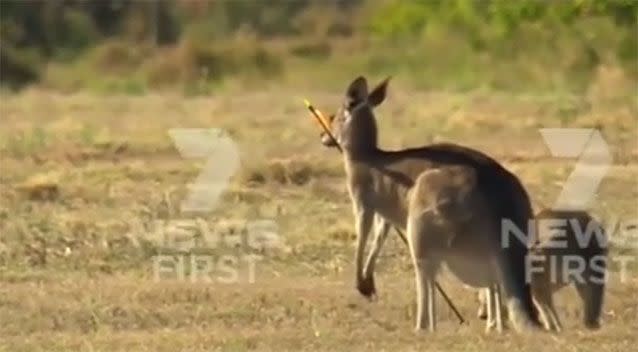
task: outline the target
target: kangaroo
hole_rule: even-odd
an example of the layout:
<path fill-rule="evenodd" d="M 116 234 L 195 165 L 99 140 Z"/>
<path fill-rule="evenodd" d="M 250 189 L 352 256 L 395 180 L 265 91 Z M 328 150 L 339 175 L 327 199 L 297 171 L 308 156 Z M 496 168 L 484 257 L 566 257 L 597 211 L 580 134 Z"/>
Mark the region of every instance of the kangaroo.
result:
<path fill-rule="evenodd" d="M 543 209 L 536 216 L 537 223 L 538 241 L 531 250 L 532 257 L 537 268 L 529 271 L 530 275 L 533 299 L 538 309 L 545 328 L 550 331 L 560 332 L 562 327 L 553 303 L 553 293 L 570 284 L 574 285 L 582 301 L 583 307 L 583 322 L 586 328 L 593 329 L 599 329 L 604 297 L 606 270 L 607 246 L 607 236 L 601 224 L 596 221 L 585 211 Z M 479 318 L 490 320 L 486 311 L 486 298 L 481 294 L 479 298 L 481 305 L 479 311 Z M 561 232 L 551 228 L 553 221 L 560 221 L 552 226 L 562 226 L 565 231 Z M 576 230 L 582 235 L 580 242 L 577 237 Z M 573 269 L 574 264 L 578 264 L 579 268 Z"/>
<path fill-rule="evenodd" d="M 366 78 L 358 77 L 347 87 L 343 104 L 330 122 L 331 133 L 335 136 L 336 142 L 325 133 L 320 138 L 325 146 L 341 145 L 348 190 L 353 209 L 357 239 L 355 255 L 355 284 L 360 293 L 369 296 L 373 284 L 371 270 L 363 271 L 363 256 L 369 233 L 375 217 L 407 232 L 407 239 L 414 267 L 417 292 L 417 309 L 416 330 L 435 330 L 433 283 L 440 266 L 444 262 L 463 283 L 476 287 L 502 286 L 509 310 L 514 313 L 508 317 L 518 331 L 533 331 L 538 324 L 529 286 L 525 279 L 525 260 L 529 245 L 518 240 L 503 248 L 500 244 L 502 221 L 509 220 L 520 229 L 526 229 L 532 214 L 529 196 L 518 178 L 493 159 L 478 151 L 454 144 L 446 143 L 395 151 L 386 151 L 379 148 L 377 142 L 377 127 L 373 109 L 385 100 L 388 78 L 369 92 Z M 448 174 L 455 174 L 464 182 L 457 183 L 457 196 L 438 197 L 436 192 L 446 193 L 436 184 Z M 438 221 L 441 213 L 451 215 L 451 221 Z M 438 169 L 442 174 L 428 173 Z"/>
<path fill-rule="evenodd" d="M 476 245 L 474 250 L 487 251 L 488 257 L 495 258 L 499 255 L 493 247 L 485 245 L 481 239 L 471 238 L 458 243 L 458 235 L 479 229 L 490 231 L 489 225 L 483 220 L 488 214 L 481 209 L 486 200 L 476 189 L 476 174 L 472 168 L 454 165 L 425 171 L 418 177 L 415 188 L 410 193 L 408 220 L 408 233 L 415 237 L 414 242 L 427 238 L 427 245 L 422 255 L 414 255 L 415 251 L 423 247 L 420 243 L 411 248 L 416 267 L 430 264 L 433 271 L 437 269 L 439 263 L 447 256 L 453 256 Z M 485 277 L 471 282 L 471 285 L 481 285 L 481 281 L 487 284 L 485 289 L 488 299 L 488 316 L 486 328 L 487 333 L 495 326 L 498 332 L 503 331 L 500 290 L 497 275 L 484 272 Z M 434 304 L 434 294 L 430 283 L 426 283 L 426 300 Z M 437 321 L 432 308 L 428 306 L 428 323 L 431 327 Z M 416 279 L 420 281 L 420 272 Z"/>

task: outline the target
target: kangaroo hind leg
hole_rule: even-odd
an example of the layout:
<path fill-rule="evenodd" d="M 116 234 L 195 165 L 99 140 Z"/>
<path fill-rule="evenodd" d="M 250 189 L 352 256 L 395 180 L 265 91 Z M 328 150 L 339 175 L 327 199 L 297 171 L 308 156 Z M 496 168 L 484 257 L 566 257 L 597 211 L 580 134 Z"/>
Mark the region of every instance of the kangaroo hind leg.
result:
<path fill-rule="evenodd" d="M 487 297 L 487 313 L 486 332 L 490 333 L 492 329 L 496 329 L 497 333 L 503 333 L 503 320 L 502 299 L 500 287 L 498 283 L 492 283 L 488 288 L 484 289 Z"/>
<path fill-rule="evenodd" d="M 437 260 L 428 254 L 426 248 L 426 237 L 424 231 L 426 230 L 425 219 L 418 217 L 408 219 L 407 230 L 408 234 L 407 236 L 414 268 L 415 272 L 415 279 L 417 298 L 417 310 L 415 331 L 421 331 L 426 330 L 430 332 L 434 332 L 436 328 L 435 278 L 438 265 Z"/>

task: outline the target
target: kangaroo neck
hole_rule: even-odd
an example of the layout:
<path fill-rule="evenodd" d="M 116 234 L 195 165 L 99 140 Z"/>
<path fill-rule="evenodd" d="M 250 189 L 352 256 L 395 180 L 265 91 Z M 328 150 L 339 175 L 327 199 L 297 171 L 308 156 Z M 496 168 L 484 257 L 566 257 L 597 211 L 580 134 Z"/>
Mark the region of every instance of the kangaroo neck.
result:
<path fill-rule="evenodd" d="M 343 155 L 346 171 L 348 173 L 350 173 L 355 165 L 363 165 L 372 166 L 373 162 L 384 152 L 375 146 L 374 147 L 351 149 L 353 148 L 344 149 Z"/>
<path fill-rule="evenodd" d="M 356 161 L 360 161 L 364 162 L 370 160 L 374 160 L 375 156 L 376 157 L 383 152 L 378 148 L 377 141 L 376 132 L 374 129 L 371 137 L 367 136 L 364 138 L 354 138 L 348 143 L 342 144 L 344 157 L 347 160 Z"/>

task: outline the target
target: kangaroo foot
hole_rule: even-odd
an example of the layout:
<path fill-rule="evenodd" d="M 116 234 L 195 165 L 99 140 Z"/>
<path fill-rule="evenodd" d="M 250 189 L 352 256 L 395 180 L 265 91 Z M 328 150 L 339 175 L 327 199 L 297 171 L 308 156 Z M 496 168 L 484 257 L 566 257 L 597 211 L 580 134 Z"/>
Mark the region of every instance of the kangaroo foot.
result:
<path fill-rule="evenodd" d="M 370 276 L 364 278 L 358 282 L 357 283 L 357 290 L 365 297 L 369 299 L 373 299 L 376 295 L 376 289 L 374 280 L 374 276 Z"/>

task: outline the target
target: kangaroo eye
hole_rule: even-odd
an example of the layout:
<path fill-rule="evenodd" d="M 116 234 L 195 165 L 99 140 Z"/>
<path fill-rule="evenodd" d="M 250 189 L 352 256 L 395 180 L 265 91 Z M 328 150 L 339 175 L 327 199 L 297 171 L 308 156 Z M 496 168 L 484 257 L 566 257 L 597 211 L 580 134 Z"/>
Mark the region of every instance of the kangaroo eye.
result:
<path fill-rule="evenodd" d="M 360 100 L 348 97 L 344 102 L 343 106 L 344 110 L 350 111 L 357 107 L 361 102 Z"/>

